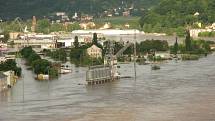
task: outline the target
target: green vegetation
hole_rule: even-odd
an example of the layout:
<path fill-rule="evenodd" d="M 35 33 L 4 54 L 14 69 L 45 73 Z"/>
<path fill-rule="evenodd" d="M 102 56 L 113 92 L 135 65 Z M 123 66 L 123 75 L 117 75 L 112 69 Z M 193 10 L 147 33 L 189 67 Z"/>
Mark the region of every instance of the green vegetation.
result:
<path fill-rule="evenodd" d="M 39 60 L 42 58 L 31 48 L 33 47 L 27 47 L 23 48 L 20 52 L 23 57 L 27 60 L 27 65 L 32 65 L 33 61 Z"/>
<path fill-rule="evenodd" d="M 197 54 L 195 55 L 207 54 L 211 52 L 210 45 L 210 41 L 200 40 L 191 40 L 191 46 L 190 50 L 187 50 L 186 46 L 183 44 L 179 44 L 178 47 L 178 54 Z M 170 52 L 173 54 L 175 54 L 174 46 L 171 46 L 170 48 Z"/>
<path fill-rule="evenodd" d="M 67 54 L 65 50 L 66 49 L 58 49 L 53 51 L 44 49 L 43 52 L 44 52 L 46 56 L 48 56 L 57 61 L 59 61 L 66 62 L 67 60 Z"/>
<path fill-rule="evenodd" d="M 181 56 L 182 60 L 198 60 L 200 57 L 200 55 L 188 54 L 184 54 L 182 55 Z"/>
<path fill-rule="evenodd" d="M 41 57 L 31 48 L 33 47 L 27 47 L 23 48 L 20 52 L 22 56 L 26 59 L 28 63 L 27 64 L 32 67 L 32 68 L 34 71 L 34 73 L 38 75 L 39 74 L 49 74 L 50 76 L 50 78 L 56 78 L 58 76 L 58 72 L 57 67 L 55 67 L 53 63 L 52 63 L 47 60 L 39 58 Z"/>
<path fill-rule="evenodd" d="M 159 4 L 158 4 L 150 10 L 146 10 L 140 20 L 140 24 L 144 31 L 149 32 L 164 32 L 168 34 L 173 34 L 175 31 L 179 36 L 183 36 L 185 31 L 184 31 L 186 26 L 188 25 L 194 27 L 196 27 L 196 22 L 200 22 L 206 24 L 210 24 L 214 22 L 215 16 L 215 0 L 165 0 L 160 0 Z M 194 15 L 194 14 L 198 12 L 200 14 Z"/>
<path fill-rule="evenodd" d="M 47 34 L 51 32 L 57 32 L 61 31 L 70 32 L 74 30 L 80 29 L 80 27 L 78 23 L 76 23 L 65 25 L 61 23 L 57 23 L 51 24 L 51 22 L 47 19 L 42 19 L 37 21 L 36 32 L 40 33 L 44 33 Z"/>
<path fill-rule="evenodd" d="M 80 66 L 95 65 L 99 65 L 103 63 L 103 59 L 101 58 L 92 58 L 87 54 L 86 49 L 91 46 L 82 46 L 78 48 L 72 48 L 70 53 L 70 57 L 72 64 L 73 62 L 76 66 Z"/>
<path fill-rule="evenodd" d="M 193 40 L 190 36 L 189 30 L 187 30 L 186 33 L 185 43 L 183 44 L 178 45 L 179 44 L 175 43 L 175 45 L 171 47 L 170 46 L 170 51 L 172 54 L 176 54 L 176 51 L 177 53 L 179 52 L 181 54 L 197 54 L 195 55 L 207 54 L 211 52 L 210 45 L 211 44 L 213 44 L 213 42 L 201 40 Z M 176 45 L 177 44 L 177 47 L 174 46 L 176 46 Z M 176 49 L 176 47 L 177 48 L 177 52 Z M 185 59 L 187 57 L 186 55 Z"/>
<path fill-rule="evenodd" d="M 78 42 L 78 38 L 76 36 L 75 38 L 76 42 L 75 40 L 74 45 L 75 47 L 71 49 L 70 55 L 70 59 L 72 63 L 73 63 L 77 66 L 95 65 L 99 65 L 103 63 L 103 59 L 101 58 L 92 58 L 87 54 L 86 50 L 93 45 L 95 45 L 102 49 L 103 49 L 102 44 L 101 46 L 98 42 L 98 38 L 96 33 L 94 33 L 93 36 L 92 43 L 86 44 L 88 45 L 79 46 Z"/>
<path fill-rule="evenodd" d="M 15 0 L 17 1 L 11 0 L 4 1 L 0 0 L 0 11 L 1 9 L 0 17 L 5 17 L 3 18 L 9 19 L 14 18 L 18 16 L 26 19 L 31 18 L 33 15 L 41 18 L 45 16 L 52 16 L 54 12 L 63 11 L 64 11 L 70 14 L 68 15 L 74 15 L 74 12 L 77 12 L 91 14 L 98 16 L 104 11 L 110 9 L 116 8 L 124 6 L 129 6 L 134 3 L 135 8 L 140 9 L 144 7 L 144 8 L 148 8 L 157 3 L 158 0 L 140 0 L 136 1 L 130 0 L 123 0 L 124 4 L 122 6 L 122 1 L 120 0 L 72 0 L 74 1 L 68 0 L 19 0 Z"/>
<path fill-rule="evenodd" d="M 215 31 L 211 31 L 213 32 L 202 32 L 197 35 L 200 37 L 215 37 Z"/>
<path fill-rule="evenodd" d="M 79 43 L 78 36 L 75 36 L 74 43 L 74 47 L 77 48 L 79 47 Z"/>
<path fill-rule="evenodd" d="M 182 56 L 181 55 L 182 60 L 197 60 L 202 56 L 200 55 L 205 55 L 205 56 L 209 53 L 211 53 L 212 49 L 211 51 L 210 45 L 214 43 L 214 42 L 202 40 L 193 40 L 190 36 L 189 31 L 185 32 L 187 33 L 184 44 L 179 44 L 178 45 L 177 40 L 176 38 L 176 42 L 173 47 L 172 45 L 170 48 L 170 53 L 175 54 L 181 54 Z"/>
<path fill-rule="evenodd" d="M 61 23 L 57 23 L 51 24 L 51 21 L 48 19 L 40 19 L 37 21 L 36 32 L 38 33 L 42 33 L 47 34 L 51 32 L 58 32 L 60 31 L 71 32 L 71 31 L 80 29 L 79 23 L 75 22 L 75 23 L 64 25 L 66 24 Z M 9 36 L 9 32 L 21 32 L 25 31 L 23 30 L 27 25 L 28 29 L 29 32 L 31 30 L 29 29 L 32 25 L 31 24 L 32 21 L 31 20 L 27 20 L 25 21 L 21 21 L 21 26 L 16 22 L 12 21 L 0 22 L 0 30 L 1 28 L 3 32 L 1 33 L 0 34 L 4 34 L 5 36 L 5 37 L 4 41 L 6 42 L 8 40 Z"/>
<path fill-rule="evenodd" d="M 15 61 L 16 60 L 7 60 L 6 62 L 0 63 L 0 71 L 8 71 L 13 70 L 17 76 L 21 76 L 21 71 L 23 70 L 19 67 L 17 67 L 17 65 Z"/>
<path fill-rule="evenodd" d="M 178 38 L 176 36 L 176 43 L 175 41 L 174 45 L 172 49 L 172 53 L 176 55 L 178 52 L 179 45 L 178 44 Z"/>
<path fill-rule="evenodd" d="M 150 52 L 151 50 L 160 51 L 167 51 L 169 50 L 169 46 L 167 41 L 155 40 L 145 40 L 147 41 L 143 41 L 138 45 L 137 46 L 137 51 L 141 53 Z"/>
<path fill-rule="evenodd" d="M 185 47 L 186 51 L 191 51 L 192 47 L 191 49 L 191 39 L 189 30 L 186 30 L 186 34 L 185 43 Z"/>

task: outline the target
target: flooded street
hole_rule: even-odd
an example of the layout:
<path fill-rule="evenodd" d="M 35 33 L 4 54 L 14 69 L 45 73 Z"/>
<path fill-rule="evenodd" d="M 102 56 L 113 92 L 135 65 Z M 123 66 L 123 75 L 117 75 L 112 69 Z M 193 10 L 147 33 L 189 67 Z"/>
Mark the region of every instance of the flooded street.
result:
<path fill-rule="evenodd" d="M 135 82 L 134 78 L 128 79 L 122 79 L 108 84 L 92 86 L 86 86 L 85 75 L 87 68 L 77 68 L 73 67 L 73 72 L 67 75 L 63 75 L 55 80 L 42 82 L 34 80 L 34 77 L 31 71 L 26 70 L 26 66 L 22 66 L 23 70 L 24 78 L 18 81 L 18 82 L 9 92 L 0 95 L 0 121 L 214 121 L 215 119 L 215 55 L 211 55 L 206 58 L 203 58 L 198 61 L 177 61 L 179 62 L 172 61 L 161 64 L 161 70 L 152 71 L 150 65 L 137 65 L 137 78 Z M 120 64 L 121 68 L 119 70 L 122 76 L 134 76 L 133 65 L 132 63 L 130 64 Z M 24 97 L 23 94 L 23 84 L 24 86 Z"/>

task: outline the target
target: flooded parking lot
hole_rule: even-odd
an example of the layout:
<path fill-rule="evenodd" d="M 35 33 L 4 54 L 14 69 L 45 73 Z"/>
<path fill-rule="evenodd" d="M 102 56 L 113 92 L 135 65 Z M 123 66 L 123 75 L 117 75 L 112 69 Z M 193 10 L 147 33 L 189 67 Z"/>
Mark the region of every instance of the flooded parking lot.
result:
<path fill-rule="evenodd" d="M 26 66 L 22 66 L 24 75 L 23 79 L 19 80 L 17 84 L 8 92 L 1 94 L 0 101 L 0 121 L 81 121 L 215 121 L 215 71 L 215 55 L 211 55 L 206 58 L 203 58 L 198 61 L 177 61 L 179 62 L 171 61 L 160 64 L 162 70 L 152 71 L 150 65 L 137 65 L 137 78 L 135 82 L 134 78 L 125 79 L 102 85 L 90 86 L 86 86 L 85 77 L 87 68 L 79 68 L 73 67 L 73 72 L 70 74 L 62 76 L 58 79 L 47 82 L 35 81 L 31 71 L 26 70 Z M 129 64 L 121 64 L 120 73 L 124 76 L 134 76 L 133 63 Z M 23 91 L 23 84 L 24 86 L 24 94 Z M 19 63 L 23 63 L 21 60 Z"/>

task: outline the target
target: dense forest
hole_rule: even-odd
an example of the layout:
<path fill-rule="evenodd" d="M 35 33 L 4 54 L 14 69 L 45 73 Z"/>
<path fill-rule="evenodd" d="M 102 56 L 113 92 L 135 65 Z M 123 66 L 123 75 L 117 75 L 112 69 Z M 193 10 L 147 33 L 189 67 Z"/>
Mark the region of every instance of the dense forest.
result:
<path fill-rule="evenodd" d="M 98 14 L 104 11 L 105 10 L 116 8 L 123 6 L 125 6 L 129 7 L 133 5 L 137 8 L 143 8 L 151 6 L 151 5 L 156 3 L 159 0 L 1 0 L 0 3 L 0 18 L 9 19 L 13 19 L 16 17 L 26 18 L 30 18 L 34 15 L 38 17 L 49 16 L 56 12 L 60 11 L 64 11 L 72 15 L 76 12 L 80 12 L 94 14 Z"/>
<path fill-rule="evenodd" d="M 198 27 L 196 23 L 203 23 L 203 26 L 209 24 L 213 23 L 215 20 L 215 0 L 160 0 L 160 1 L 156 6 L 149 10 L 146 10 L 143 15 L 140 21 L 140 24 L 146 32 L 160 32 L 162 31 L 167 33 L 173 31 L 184 32 L 183 27 L 187 26 Z"/>

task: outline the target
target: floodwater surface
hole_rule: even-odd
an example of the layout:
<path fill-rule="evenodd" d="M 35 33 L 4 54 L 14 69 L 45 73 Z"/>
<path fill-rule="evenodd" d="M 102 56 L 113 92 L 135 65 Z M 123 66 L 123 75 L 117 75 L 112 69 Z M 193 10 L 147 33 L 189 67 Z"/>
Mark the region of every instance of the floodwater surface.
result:
<path fill-rule="evenodd" d="M 23 70 L 24 76 L 13 88 L 6 93 L 2 93 L 0 99 L 0 121 L 215 121 L 215 55 L 211 55 L 206 58 L 203 58 L 198 61 L 171 61 L 160 64 L 161 69 L 153 72 L 150 65 L 137 65 L 137 78 L 124 79 L 103 85 L 87 86 L 86 87 L 85 76 L 87 68 L 79 68 L 73 67 L 73 72 L 67 75 L 63 75 L 58 79 L 50 81 L 36 81 L 31 71 L 26 70 L 26 66 L 22 66 Z M 119 70 L 122 76 L 134 76 L 133 63 L 128 64 L 120 64 L 121 68 Z M 22 60 L 18 63 L 24 63 Z"/>

